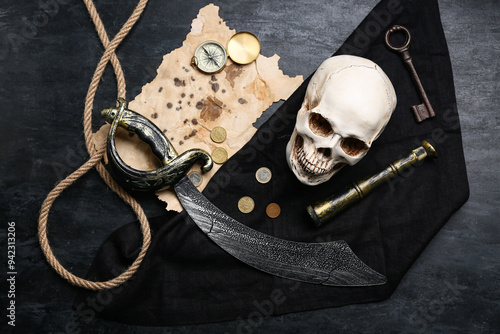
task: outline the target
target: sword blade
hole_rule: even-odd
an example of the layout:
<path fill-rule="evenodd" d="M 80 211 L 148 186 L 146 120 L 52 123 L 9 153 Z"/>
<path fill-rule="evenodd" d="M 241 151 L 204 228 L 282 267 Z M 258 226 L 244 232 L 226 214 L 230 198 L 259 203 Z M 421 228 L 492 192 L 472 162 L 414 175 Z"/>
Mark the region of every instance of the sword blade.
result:
<path fill-rule="evenodd" d="M 365 286 L 380 285 L 386 283 L 386 277 L 369 267 L 356 256 L 345 241 L 341 240 L 323 243 L 307 243 L 291 241 L 277 238 L 260 232 L 238 222 L 224 213 L 203 196 L 185 175 L 174 187 L 181 204 L 191 218 L 207 236 L 228 253 L 245 263 L 255 268 L 273 275 L 290 279 L 316 284 L 336 286 Z"/>

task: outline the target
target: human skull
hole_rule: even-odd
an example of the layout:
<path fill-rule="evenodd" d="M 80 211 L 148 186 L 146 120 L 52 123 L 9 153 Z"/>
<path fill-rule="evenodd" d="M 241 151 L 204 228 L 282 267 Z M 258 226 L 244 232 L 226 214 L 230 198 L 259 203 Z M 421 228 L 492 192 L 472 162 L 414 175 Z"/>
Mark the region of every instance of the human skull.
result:
<path fill-rule="evenodd" d="M 374 140 L 379 137 L 389 120 L 395 108 L 397 100 L 393 86 L 388 77 L 379 66 L 370 60 L 356 56 L 343 55 L 332 57 L 323 62 L 313 76 L 307 88 L 305 98 L 297 116 L 296 125 L 286 149 L 286 153 L 289 166 L 299 180 L 303 183 L 309 185 L 316 185 L 327 181 L 345 165 L 355 165 L 366 155 Z"/>

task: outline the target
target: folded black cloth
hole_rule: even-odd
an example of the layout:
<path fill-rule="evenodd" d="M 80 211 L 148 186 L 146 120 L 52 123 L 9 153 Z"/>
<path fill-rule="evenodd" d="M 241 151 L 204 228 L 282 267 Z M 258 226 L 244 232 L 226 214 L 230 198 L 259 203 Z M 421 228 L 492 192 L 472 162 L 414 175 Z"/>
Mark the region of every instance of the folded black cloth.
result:
<path fill-rule="evenodd" d="M 229 255 L 208 238 L 184 213 L 166 212 L 164 216 L 152 218 L 153 240 L 149 251 L 140 269 L 131 281 L 114 290 L 98 292 L 80 292 L 75 301 L 75 308 L 84 318 L 91 311 L 104 318 L 127 323 L 150 325 L 188 324 L 237 319 L 242 329 L 249 329 L 260 317 L 385 299 L 391 295 L 405 273 L 433 237 L 452 215 L 467 199 L 469 194 L 450 60 L 436 0 L 416 1 L 382 0 L 346 41 L 336 54 L 352 54 L 371 59 L 385 71 L 394 85 L 399 103 L 384 132 L 375 142 L 367 155 L 356 166 L 344 168 L 328 182 L 312 187 L 301 184 L 290 170 L 286 162 L 285 149 L 294 127 L 296 114 L 303 100 L 309 79 L 260 127 L 254 137 L 218 171 L 204 191 L 207 198 L 228 215 L 258 231 L 284 239 L 307 242 L 345 240 L 358 257 L 370 267 L 387 276 L 387 284 L 371 287 L 336 287 L 316 285 L 279 278 L 252 268 Z M 427 138 L 438 151 L 439 159 L 426 161 L 377 189 L 370 195 L 320 228 L 314 227 L 304 207 L 309 204 L 341 190 L 355 180 L 371 175 L 418 146 Z M 139 251 L 141 238 L 137 223 L 132 223 L 116 231 L 102 246 L 89 273 L 89 279 L 100 280 L 111 278 L 125 269 L 135 258 Z M 396 23 L 408 28 L 412 33 L 411 52 L 415 66 L 437 116 L 416 124 L 409 107 L 420 103 L 420 98 L 408 72 L 398 54 L 388 50 L 384 41 L 385 32 Z M 236 207 L 241 196 L 251 196 L 255 201 L 255 210 L 243 215 Z M 264 165 L 274 173 L 269 184 L 260 184 L 255 180 L 255 171 Z M 279 217 L 271 219 L 266 216 L 265 207 L 273 201 L 282 207 Z M 100 304 L 98 308 L 89 305 L 89 301 Z"/>

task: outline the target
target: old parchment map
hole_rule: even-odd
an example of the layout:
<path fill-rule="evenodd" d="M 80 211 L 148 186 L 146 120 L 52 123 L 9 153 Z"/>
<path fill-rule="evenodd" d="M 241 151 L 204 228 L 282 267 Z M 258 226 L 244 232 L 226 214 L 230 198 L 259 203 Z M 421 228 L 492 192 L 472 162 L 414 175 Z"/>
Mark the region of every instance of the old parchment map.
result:
<path fill-rule="evenodd" d="M 256 128 L 252 125 L 273 102 L 288 98 L 291 94 L 303 81 L 302 75 L 291 78 L 283 74 L 278 65 L 279 56 L 266 57 L 261 55 L 253 62 L 247 65 L 240 65 L 228 60 L 224 69 L 217 74 L 204 74 L 191 65 L 191 59 L 198 45 L 207 40 L 215 40 L 225 46 L 236 30 L 230 29 L 219 16 L 219 8 L 211 4 L 200 10 L 196 18 L 192 21 L 191 30 L 181 47 L 164 56 L 162 63 L 158 69 L 156 78 L 144 86 L 141 93 L 129 104 L 129 108 L 149 118 L 165 133 L 179 154 L 191 148 L 199 148 L 211 153 L 216 147 L 223 147 L 231 158 L 256 132 Z M 152 154 L 150 149 L 135 136 L 131 136 L 125 131 L 121 131 L 117 137 L 117 150 L 125 162 L 136 169 L 149 170 L 160 167 L 159 162 Z M 167 210 L 182 211 L 181 206 L 172 190 L 167 189 L 157 193 L 158 197 L 167 203 Z M 216 126 L 223 126 L 227 132 L 227 139 L 221 143 L 215 143 L 210 138 L 210 131 Z M 210 172 L 203 174 L 203 180 L 198 189 L 203 190 L 213 174 L 221 167 L 215 163 L 213 168 Z M 98 142 L 104 141 L 108 131 L 108 125 L 104 125 L 96 134 Z M 193 170 L 200 170 L 199 165 L 194 165 Z"/>

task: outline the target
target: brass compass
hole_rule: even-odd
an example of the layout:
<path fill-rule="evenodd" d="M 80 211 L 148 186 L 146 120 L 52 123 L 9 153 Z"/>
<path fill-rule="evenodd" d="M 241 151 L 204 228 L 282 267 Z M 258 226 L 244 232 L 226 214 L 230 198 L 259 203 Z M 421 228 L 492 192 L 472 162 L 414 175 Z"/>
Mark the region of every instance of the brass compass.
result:
<path fill-rule="evenodd" d="M 192 59 L 192 64 L 197 67 L 201 71 L 207 73 L 216 73 L 220 71 L 224 68 L 227 58 L 227 54 L 226 50 L 223 45 L 216 41 L 205 41 L 199 45 L 195 51 L 194 55 Z"/>

